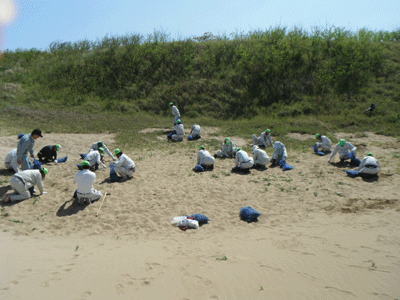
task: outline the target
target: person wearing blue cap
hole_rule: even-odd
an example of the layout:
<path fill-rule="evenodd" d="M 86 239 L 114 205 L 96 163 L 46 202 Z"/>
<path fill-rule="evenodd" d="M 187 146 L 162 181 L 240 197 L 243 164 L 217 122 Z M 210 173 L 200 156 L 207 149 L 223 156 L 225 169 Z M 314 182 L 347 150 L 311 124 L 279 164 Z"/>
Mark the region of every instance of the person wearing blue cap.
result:
<path fill-rule="evenodd" d="M 27 134 L 22 136 L 19 141 L 18 143 L 17 150 L 17 163 L 21 165 L 21 170 L 25 170 L 30 169 L 32 164 L 30 160 L 28 155 L 30 154 L 31 158 L 34 158 L 34 149 L 33 149 L 35 142 L 36 138 L 43 137 L 42 133 L 40 129 L 34 129 L 31 134 Z"/>

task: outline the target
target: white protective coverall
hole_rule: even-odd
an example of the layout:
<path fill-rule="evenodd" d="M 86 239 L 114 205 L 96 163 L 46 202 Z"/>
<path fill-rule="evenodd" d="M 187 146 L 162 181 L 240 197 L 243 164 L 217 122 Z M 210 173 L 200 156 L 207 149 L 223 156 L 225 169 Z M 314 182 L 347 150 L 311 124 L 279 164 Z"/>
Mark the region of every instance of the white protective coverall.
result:
<path fill-rule="evenodd" d="M 73 180 L 73 182 L 77 184 L 77 195 L 78 199 L 85 198 L 89 199 L 90 201 L 94 201 L 100 199 L 101 197 L 101 192 L 94 189 L 93 186 L 94 183 L 96 178 L 96 174 L 88 169 L 84 169 L 84 170 L 77 172 Z"/>
<path fill-rule="evenodd" d="M 183 124 L 177 124 L 172 128 L 177 132 L 171 136 L 171 138 L 177 141 L 178 141 L 182 140 L 185 134 L 184 129 L 184 128 Z"/>
<path fill-rule="evenodd" d="M 357 156 L 357 152 L 356 150 L 357 148 L 350 143 L 346 141 L 344 146 L 340 146 L 339 143 L 337 144 L 332 152 L 328 161 L 330 163 L 338 151 L 339 152 L 340 158 L 341 160 L 345 160 L 349 159 L 348 156 L 352 151 L 356 157 Z"/>
<path fill-rule="evenodd" d="M 253 158 L 248 156 L 247 152 L 246 152 L 243 150 L 238 150 L 240 151 L 236 152 L 235 162 L 235 166 L 238 167 L 238 166 L 242 169 L 249 169 L 253 166 L 254 162 Z"/>
<path fill-rule="evenodd" d="M 7 155 L 5 159 L 5 167 L 8 169 L 12 170 L 13 169 L 17 174 L 20 170 L 19 171 L 19 166 L 17 162 L 17 149 L 15 148 L 16 149 L 12 149 Z"/>
<path fill-rule="evenodd" d="M 101 156 L 98 150 L 91 150 L 86 156 L 84 159 L 90 163 L 90 167 L 91 167 L 97 163 L 102 165 L 105 168 L 107 168 L 107 166 L 101 162 Z"/>
<path fill-rule="evenodd" d="M 111 152 L 103 142 L 103 145 L 101 146 L 108 155 L 115 161 L 116 159 Z M 98 150 L 99 148 L 98 143 L 101 141 L 97 142 L 93 143 L 93 144 L 89 150 L 89 152 L 92 150 Z"/>
<path fill-rule="evenodd" d="M 287 159 L 287 154 L 286 149 L 284 144 L 278 141 L 276 141 L 273 147 L 275 148 L 272 158 L 273 159 L 274 159 L 278 164 L 280 160 L 282 160 L 286 161 Z"/>
<path fill-rule="evenodd" d="M 196 124 L 195 123 L 192 127 L 191 131 L 190 135 L 191 134 L 193 138 L 198 137 L 196 136 L 200 137 L 201 135 L 201 130 L 200 125 Z"/>
<path fill-rule="evenodd" d="M 15 193 L 10 195 L 11 201 L 18 201 L 27 199 L 32 197 L 29 189 L 37 185 L 39 189 L 41 194 L 43 194 L 44 190 L 43 182 L 42 177 L 40 170 L 34 169 L 28 169 L 30 170 L 25 170 L 15 174 L 10 180 L 10 184 L 13 189 Z"/>
<path fill-rule="evenodd" d="M 321 135 L 321 141 L 316 143 L 317 147 L 323 148 L 321 149 L 324 151 L 329 151 L 331 150 L 332 144 L 331 140 L 327 137 L 323 135 Z"/>
<path fill-rule="evenodd" d="M 379 172 L 380 168 L 380 164 L 378 160 L 371 156 L 366 156 L 362 161 L 359 167 L 358 173 L 368 174 L 375 175 Z"/>
<path fill-rule="evenodd" d="M 268 140 L 271 146 L 273 146 L 273 142 L 271 136 L 271 134 L 267 134 L 265 131 L 261 133 L 260 137 L 257 137 L 254 133 L 252 137 L 253 139 L 253 145 L 261 145 L 267 148 L 268 146 Z"/>
<path fill-rule="evenodd" d="M 223 144 L 222 142 L 222 150 L 218 150 L 217 153 L 217 157 L 225 157 L 229 158 L 234 157 L 236 150 L 235 144 L 231 140 L 230 145 L 229 145 L 224 142 Z"/>
<path fill-rule="evenodd" d="M 127 156 L 128 155 L 122 154 L 121 154 L 117 161 L 110 164 L 113 164 L 115 167 L 115 172 L 119 174 L 123 177 L 125 178 L 129 176 L 133 176 L 133 174 L 135 171 L 135 165 L 132 159 Z"/>
<path fill-rule="evenodd" d="M 269 164 L 270 160 L 269 157 L 265 151 L 261 149 L 256 145 L 253 145 L 253 154 L 254 164 L 262 165 L 264 166 L 268 164 Z"/>
<path fill-rule="evenodd" d="M 173 123 L 176 124 L 176 122 L 179 118 L 180 120 L 180 113 L 178 109 L 175 105 L 172 105 L 171 109 L 172 113 L 173 117 L 174 115 L 174 119 Z"/>
<path fill-rule="evenodd" d="M 211 154 L 206 150 L 204 149 L 202 149 L 198 151 L 197 160 L 197 165 L 207 166 L 215 164 L 215 158 L 211 156 Z"/>

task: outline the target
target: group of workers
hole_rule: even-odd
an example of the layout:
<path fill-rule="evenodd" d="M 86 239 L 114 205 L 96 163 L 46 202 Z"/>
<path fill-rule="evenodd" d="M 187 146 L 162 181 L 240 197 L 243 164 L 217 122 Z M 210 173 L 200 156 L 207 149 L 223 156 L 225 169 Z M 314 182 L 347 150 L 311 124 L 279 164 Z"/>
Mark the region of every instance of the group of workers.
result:
<path fill-rule="evenodd" d="M 34 146 L 36 138 L 43 137 L 41 129 L 35 129 L 29 134 L 19 134 L 17 148 L 10 151 L 6 157 L 5 162 L 5 168 L 16 171 L 10 180 L 10 185 L 14 192 L 10 194 L 3 194 L 3 202 L 17 201 L 24 200 L 32 197 L 36 193 L 35 186 L 39 188 L 40 194 L 45 194 L 43 181 L 48 173 L 48 169 L 40 166 L 39 168 L 32 164 L 31 157 L 35 160 L 34 151 Z M 80 170 L 74 177 L 73 182 L 77 184 L 77 189 L 74 195 L 78 200 L 82 200 L 90 202 L 97 200 L 101 197 L 101 192 L 94 189 L 93 187 L 96 177 L 95 171 L 97 170 L 99 164 L 106 168 L 108 167 L 104 164 L 104 154 L 107 153 L 114 161 L 110 163 L 120 179 L 127 179 L 132 178 L 133 174 L 136 170 L 133 160 L 130 158 L 119 149 L 114 150 L 115 157 L 103 142 L 99 141 L 91 146 L 88 153 L 80 156 L 85 160 L 79 166 Z M 37 154 L 40 163 L 46 164 L 50 162 L 58 163 L 57 153 L 61 151 L 61 144 L 44 146 Z"/>

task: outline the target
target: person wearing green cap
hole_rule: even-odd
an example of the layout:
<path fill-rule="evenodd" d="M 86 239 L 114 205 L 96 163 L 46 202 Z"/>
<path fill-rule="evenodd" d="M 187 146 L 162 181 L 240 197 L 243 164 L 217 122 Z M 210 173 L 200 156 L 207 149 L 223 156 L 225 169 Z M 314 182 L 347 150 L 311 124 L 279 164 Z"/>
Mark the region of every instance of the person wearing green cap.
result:
<path fill-rule="evenodd" d="M 15 201 L 19 201 L 27 199 L 33 197 L 34 189 L 35 185 L 37 185 L 39 189 L 41 194 L 47 194 L 44 191 L 43 181 L 48 173 L 48 170 L 45 168 L 39 169 L 41 170 L 35 169 L 25 170 L 20 172 L 13 175 L 10 180 L 10 184 L 15 193 L 9 195 L 5 194 L 3 197 L 3 201 L 6 202 Z"/>
<path fill-rule="evenodd" d="M 263 147 L 267 148 L 268 146 L 268 141 L 272 147 L 273 145 L 273 143 L 272 138 L 270 133 L 270 129 L 266 129 L 265 131 L 261 133 L 260 137 L 257 137 L 254 133 L 252 137 L 253 139 L 253 145 L 258 145 L 259 147 Z"/>
<path fill-rule="evenodd" d="M 183 140 L 185 134 L 184 129 L 184 127 L 181 120 L 179 119 L 176 120 L 176 125 L 174 125 L 173 129 L 174 129 L 167 137 L 168 141 L 175 141 L 179 142 Z"/>
<path fill-rule="evenodd" d="M 205 170 L 213 170 L 215 162 L 215 158 L 211 156 L 211 154 L 207 151 L 203 145 L 202 144 L 199 148 L 198 154 L 197 157 L 197 165 L 201 165 L 204 169 Z"/>
<path fill-rule="evenodd" d="M 366 157 L 364 157 L 359 166 L 358 172 L 361 174 L 376 175 L 377 175 L 380 170 L 380 165 L 379 161 L 375 158 L 374 157 L 372 152 L 368 153 Z"/>
<path fill-rule="evenodd" d="M 235 167 L 231 170 L 234 172 L 241 171 L 245 171 L 243 172 L 248 173 L 253 166 L 254 164 L 254 162 L 253 158 L 248 156 L 247 152 L 246 152 L 239 147 L 238 146 L 235 158 Z"/>
<path fill-rule="evenodd" d="M 101 155 L 104 155 L 104 149 L 101 147 L 97 149 L 99 150 L 92 150 L 88 153 L 84 159 L 90 163 L 90 168 L 93 170 L 97 170 L 99 164 L 103 166 L 105 168 L 107 168 L 107 166 L 101 161 L 102 159 Z"/>
<path fill-rule="evenodd" d="M 115 151 L 115 155 L 118 159 L 119 160 L 110 164 L 115 166 L 115 172 L 121 176 L 124 179 L 131 177 L 136 170 L 135 165 L 132 159 L 130 158 L 119 149 L 118 148 L 113 151 Z"/>
<path fill-rule="evenodd" d="M 98 141 L 98 142 L 93 143 L 90 149 L 89 148 L 89 153 L 92 150 L 98 150 L 101 146 L 107 155 L 108 155 L 115 161 L 116 159 L 112 153 L 102 141 Z"/>
<path fill-rule="evenodd" d="M 332 144 L 331 140 L 327 137 L 318 133 L 315 135 L 316 139 L 320 142 L 316 142 L 315 145 L 317 150 L 319 150 L 319 148 L 322 148 L 322 152 L 326 154 L 330 152 L 331 150 Z"/>
<path fill-rule="evenodd" d="M 90 170 L 91 165 L 89 161 L 86 160 L 81 163 L 82 171 L 77 172 L 73 180 L 74 183 L 77 184 L 76 196 L 79 201 L 86 199 L 90 202 L 100 199 L 102 195 L 101 192 L 94 189 L 93 185 L 96 179 L 96 174 Z"/>
<path fill-rule="evenodd" d="M 180 113 L 178 109 L 173 103 L 174 102 L 170 102 L 169 105 L 170 108 L 171 106 L 171 110 L 173 117 L 174 115 L 174 119 L 173 123 L 175 126 L 178 119 L 181 119 Z"/>
<path fill-rule="evenodd" d="M 216 158 L 231 158 L 235 157 L 236 149 L 236 147 L 233 141 L 228 137 L 227 137 L 222 144 L 222 149 L 217 151 L 217 153 L 213 156 Z"/>
<path fill-rule="evenodd" d="M 351 159 L 351 163 L 356 164 L 354 165 L 359 165 L 360 161 L 357 157 L 356 159 L 357 153 L 357 148 L 350 143 L 345 141 L 344 139 L 341 139 L 336 145 L 332 152 L 328 161 L 329 164 L 338 152 L 339 152 L 340 159 L 342 162 L 346 160 Z"/>
<path fill-rule="evenodd" d="M 37 154 L 40 162 L 43 163 L 53 162 L 57 163 L 57 153 L 61 151 L 61 145 L 59 144 L 55 144 L 57 145 L 49 145 L 42 148 Z"/>

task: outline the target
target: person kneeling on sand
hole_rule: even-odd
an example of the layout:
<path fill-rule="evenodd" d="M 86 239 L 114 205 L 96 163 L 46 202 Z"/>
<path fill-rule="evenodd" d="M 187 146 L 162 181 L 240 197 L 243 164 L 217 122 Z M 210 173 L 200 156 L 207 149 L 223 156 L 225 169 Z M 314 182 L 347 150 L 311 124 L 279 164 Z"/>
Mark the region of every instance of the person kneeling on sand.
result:
<path fill-rule="evenodd" d="M 115 155 L 118 159 L 118 161 L 110 163 L 115 166 L 115 172 L 120 175 L 123 179 L 126 179 L 133 176 L 133 174 L 135 171 L 135 165 L 132 159 L 130 158 L 126 155 L 120 150 L 119 149 L 115 149 Z"/>
<path fill-rule="evenodd" d="M 356 157 L 357 153 L 357 148 L 350 143 L 345 141 L 344 139 L 341 139 L 335 147 L 330 156 L 328 163 L 330 163 L 335 156 L 338 151 L 339 153 L 341 162 L 350 159 L 352 164 L 359 166 L 359 164 L 362 162 Z"/>
<path fill-rule="evenodd" d="M 97 149 L 102 148 L 104 152 L 108 154 L 113 160 L 114 162 L 116 159 L 111 152 L 107 147 L 102 141 L 98 141 L 98 142 L 93 143 L 90 149 L 89 148 L 89 153 L 92 150 L 99 150 Z"/>
<path fill-rule="evenodd" d="M 89 162 L 85 160 L 82 163 L 82 171 L 77 172 L 73 180 L 73 182 L 77 184 L 77 189 L 74 196 L 78 199 L 78 201 L 86 200 L 90 203 L 97 200 L 101 198 L 101 192 L 94 189 L 93 186 L 96 178 L 96 174 L 88 169 L 91 167 Z"/>
<path fill-rule="evenodd" d="M 270 160 L 269 157 L 265 151 L 261 149 L 256 145 L 253 145 L 253 152 L 254 166 L 252 167 L 259 168 L 265 168 L 268 163 L 269 165 Z"/>
<path fill-rule="evenodd" d="M 253 158 L 248 156 L 247 152 L 246 152 L 239 147 L 238 146 L 235 158 L 235 166 L 232 170 L 232 172 L 245 171 L 243 172 L 248 173 L 250 168 L 253 166 L 254 162 Z"/>
<path fill-rule="evenodd" d="M 217 151 L 217 154 L 214 155 L 215 159 L 216 157 L 221 158 L 231 158 L 235 157 L 236 149 L 235 145 L 228 136 L 222 144 L 222 149 Z"/>
<path fill-rule="evenodd" d="M 174 130 L 167 136 L 168 140 L 178 141 L 178 142 L 182 141 L 185 134 L 184 132 L 184 128 L 182 123 L 180 119 L 179 119 L 175 122 L 177 123 L 173 128 Z"/>
<path fill-rule="evenodd" d="M 273 147 L 275 149 L 273 154 L 272 157 L 271 162 L 272 166 L 279 165 L 279 163 L 281 160 L 286 161 L 287 159 L 287 154 L 286 149 L 284 144 L 278 141 L 276 141 Z"/>
<path fill-rule="evenodd" d="M 21 170 L 19 170 L 19 165 L 17 161 L 17 149 L 15 148 L 16 149 L 12 149 L 7 155 L 5 159 L 5 168 L 10 170 L 14 170 L 16 174 L 17 173 Z"/>
<path fill-rule="evenodd" d="M 15 193 L 9 195 L 5 194 L 3 197 L 4 202 L 19 201 L 27 199 L 32 197 L 35 191 L 34 188 L 36 184 L 39 189 L 41 194 L 47 194 L 44 191 L 43 181 L 48 173 L 48 171 L 45 167 L 39 170 L 35 169 L 25 170 L 20 172 L 13 175 L 10 180 L 10 184 Z"/>
<path fill-rule="evenodd" d="M 261 137 L 257 137 L 254 133 L 252 137 L 253 139 L 253 145 L 256 145 L 267 148 L 268 146 L 268 141 L 272 147 L 273 145 L 273 143 L 270 132 L 270 129 L 266 129 L 264 133 L 263 131 L 260 136 Z"/>
<path fill-rule="evenodd" d="M 328 153 L 331 151 L 332 144 L 331 140 L 327 137 L 323 135 L 317 133 L 315 136 L 316 138 L 319 142 L 316 142 L 314 146 L 314 150 L 319 150 L 319 148 L 321 148 L 323 153 L 327 154 Z"/>
<path fill-rule="evenodd" d="M 202 166 L 204 170 L 213 170 L 215 162 L 215 158 L 211 156 L 211 154 L 207 151 L 203 145 L 202 144 L 199 148 L 198 154 L 197 157 L 197 165 L 201 165 Z"/>
<path fill-rule="evenodd" d="M 188 140 L 196 140 L 201 138 L 201 130 L 200 125 L 196 124 L 195 123 L 192 127 L 188 137 Z"/>
<path fill-rule="evenodd" d="M 39 162 L 44 163 L 52 162 L 53 160 L 57 165 L 57 152 L 60 152 L 61 150 L 61 145 L 59 144 L 55 145 L 51 145 L 43 147 L 38 153 Z"/>
<path fill-rule="evenodd" d="M 107 167 L 101 160 L 101 154 L 105 155 L 104 154 L 104 149 L 100 147 L 98 150 L 92 150 L 88 153 L 84 159 L 86 161 L 88 161 L 92 170 L 96 170 L 98 169 L 98 165 L 101 164 L 104 168 L 108 168 Z"/>

